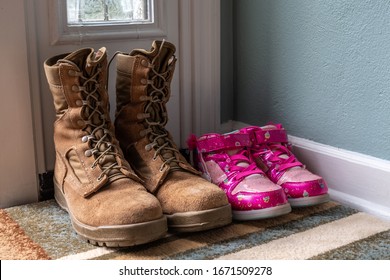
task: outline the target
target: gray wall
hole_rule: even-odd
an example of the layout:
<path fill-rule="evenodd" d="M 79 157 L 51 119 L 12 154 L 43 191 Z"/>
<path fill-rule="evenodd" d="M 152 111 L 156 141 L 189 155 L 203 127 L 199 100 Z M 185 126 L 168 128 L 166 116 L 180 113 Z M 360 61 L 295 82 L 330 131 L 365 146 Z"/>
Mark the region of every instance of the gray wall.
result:
<path fill-rule="evenodd" d="M 229 63 L 234 69 L 232 74 L 225 69 L 222 73 L 222 97 L 221 121 L 231 119 L 256 125 L 263 125 L 270 121 L 284 124 L 289 134 L 332 146 L 390 160 L 390 1 L 378 0 L 343 0 L 322 1 L 318 0 L 238 0 L 228 1 L 222 0 L 222 43 L 232 41 L 233 49 L 222 48 L 222 63 L 233 54 L 234 61 Z M 229 24 L 226 18 L 230 18 L 233 30 Z M 222 69 L 228 67 L 222 64 Z"/>

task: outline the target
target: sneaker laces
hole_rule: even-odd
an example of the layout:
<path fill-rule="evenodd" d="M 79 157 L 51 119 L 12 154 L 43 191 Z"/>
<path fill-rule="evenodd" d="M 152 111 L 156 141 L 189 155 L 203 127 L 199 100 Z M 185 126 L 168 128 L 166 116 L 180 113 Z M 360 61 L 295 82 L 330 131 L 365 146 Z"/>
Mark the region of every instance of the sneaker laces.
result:
<path fill-rule="evenodd" d="M 224 169 L 225 173 L 227 173 L 228 179 L 233 178 L 233 176 L 236 180 L 240 181 L 248 176 L 256 174 L 264 175 L 264 172 L 257 167 L 255 162 L 250 160 L 248 151 L 246 149 L 242 149 L 242 150 L 234 154 L 230 155 L 228 153 L 216 154 L 210 154 L 206 157 L 217 162 L 226 162 Z"/>
<path fill-rule="evenodd" d="M 272 167 L 276 168 L 280 172 L 287 170 L 294 167 L 302 167 L 303 165 L 291 152 L 290 148 L 280 143 L 270 143 L 263 147 L 258 147 L 253 150 L 257 151 L 253 153 L 255 158 L 260 157 L 264 159 L 269 163 L 267 167 Z"/>

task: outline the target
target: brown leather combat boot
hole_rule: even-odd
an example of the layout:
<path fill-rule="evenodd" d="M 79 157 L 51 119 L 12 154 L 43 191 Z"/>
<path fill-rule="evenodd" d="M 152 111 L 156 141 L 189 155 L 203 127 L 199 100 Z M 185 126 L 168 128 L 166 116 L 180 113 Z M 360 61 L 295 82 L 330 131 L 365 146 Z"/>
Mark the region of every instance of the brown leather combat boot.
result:
<path fill-rule="evenodd" d="M 151 51 L 141 50 L 134 50 L 129 54 L 117 54 L 117 80 L 116 84 L 117 98 L 117 106 L 115 124 L 115 131 L 125 156 L 138 176 L 144 180 L 147 189 L 158 198 L 168 219 L 168 227 L 173 230 L 185 232 L 205 230 L 222 226 L 231 223 L 231 208 L 224 192 L 215 185 L 202 178 L 197 170 L 192 167 L 180 153 L 171 136 L 165 128 L 168 120 L 166 106 L 170 96 L 170 85 L 174 71 L 176 59 L 174 55 L 176 46 L 168 42 L 162 41 L 154 41 Z"/>
<path fill-rule="evenodd" d="M 107 91 L 107 56 L 105 47 L 96 52 L 89 48 L 50 58 L 43 63 L 48 83 L 53 97 L 56 114 L 56 120 L 54 124 L 54 137 L 56 157 L 54 177 L 55 189 L 55 198 L 61 207 L 68 211 L 75 231 L 83 238 L 94 245 L 114 247 L 119 246 L 130 246 L 155 240 L 165 235 L 167 230 L 167 223 L 159 201 L 144 188 L 139 177 L 135 175 L 128 163 L 124 158 L 118 142 L 115 137 L 113 127 L 109 115 L 109 103 Z"/>

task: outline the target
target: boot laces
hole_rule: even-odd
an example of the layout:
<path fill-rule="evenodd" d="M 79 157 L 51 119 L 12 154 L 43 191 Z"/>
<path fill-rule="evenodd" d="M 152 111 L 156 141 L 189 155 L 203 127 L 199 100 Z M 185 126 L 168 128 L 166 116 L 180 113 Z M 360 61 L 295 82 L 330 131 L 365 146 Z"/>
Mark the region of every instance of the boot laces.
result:
<path fill-rule="evenodd" d="M 111 182 L 114 176 L 115 180 L 126 176 L 119 170 L 127 168 L 118 163 L 116 158 L 121 156 L 116 147 L 112 142 L 113 137 L 109 129 L 109 120 L 106 115 L 99 91 L 100 85 L 98 81 L 98 78 L 103 68 L 98 67 L 90 77 L 86 76 L 82 71 L 74 73 L 80 78 L 80 86 L 78 86 L 78 90 L 83 93 L 83 105 L 82 112 L 86 125 L 82 130 L 87 132 L 89 134 L 82 137 L 82 142 L 90 142 L 90 149 L 85 152 L 85 156 L 94 156 L 95 160 L 90 168 L 94 168 L 98 165 L 101 167 L 102 171 L 96 180 L 100 181 L 106 174 Z M 65 62 L 69 63 L 78 68 L 76 64 L 70 61 Z"/>
<path fill-rule="evenodd" d="M 168 66 L 165 71 L 159 71 L 155 65 L 157 57 L 158 59 L 161 52 L 165 41 L 163 41 L 159 49 L 159 51 L 148 66 L 152 72 L 151 78 L 147 82 L 151 89 L 147 96 L 143 97 L 147 103 L 144 112 L 144 120 L 147 128 L 140 133 L 149 136 L 150 144 L 146 145 L 145 149 L 148 150 L 155 149 L 154 156 L 155 160 L 160 154 L 164 160 L 160 168 L 160 172 L 164 170 L 165 166 L 170 166 L 170 171 L 181 169 L 179 164 L 184 162 L 180 159 L 179 152 L 165 127 L 168 121 L 166 106 L 165 105 L 168 100 L 169 91 L 170 91 L 168 79 L 171 73 L 171 66 Z M 177 59 L 173 56 L 173 62 Z"/>

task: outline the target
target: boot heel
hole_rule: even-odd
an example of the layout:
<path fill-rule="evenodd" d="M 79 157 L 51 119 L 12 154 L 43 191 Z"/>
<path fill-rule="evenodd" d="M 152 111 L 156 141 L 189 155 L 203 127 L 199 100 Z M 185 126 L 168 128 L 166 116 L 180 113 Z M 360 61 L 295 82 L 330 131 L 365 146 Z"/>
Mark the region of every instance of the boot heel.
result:
<path fill-rule="evenodd" d="M 68 207 L 66 201 L 66 200 L 63 194 L 62 195 L 61 187 L 60 187 L 55 179 L 53 179 L 54 181 L 54 197 L 59 206 L 66 211 L 68 211 Z"/>

